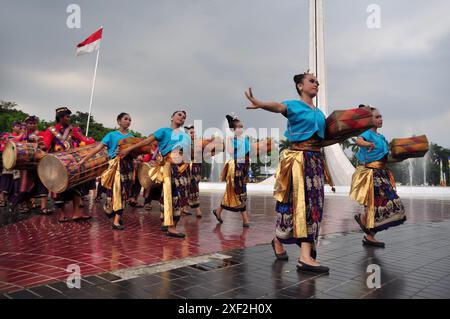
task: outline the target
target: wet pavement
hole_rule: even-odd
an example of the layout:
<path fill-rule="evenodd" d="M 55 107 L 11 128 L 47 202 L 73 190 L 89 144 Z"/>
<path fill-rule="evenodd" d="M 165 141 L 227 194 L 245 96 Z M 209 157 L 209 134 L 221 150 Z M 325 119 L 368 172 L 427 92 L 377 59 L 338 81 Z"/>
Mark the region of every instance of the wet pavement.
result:
<path fill-rule="evenodd" d="M 104 217 L 100 204 L 91 204 L 89 209 L 94 217 L 91 222 L 58 224 L 55 216 L 46 217 L 37 215 L 0 227 L 0 295 L 4 298 L 450 298 L 450 198 L 434 199 L 402 198 L 408 213 L 408 223 L 380 234 L 380 238 L 386 242 L 387 249 L 366 248 L 361 245 L 362 235 L 353 219 L 354 212 L 361 212 L 361 207 L 342 196 L 327 196 L 319 252 L 319 260 L 332 269 L 329 275 L 300 274 L 296 270 L 297 247 L 287 247 L 290 258 L 289 262 L 274 261 L 273 252 L 269 244 L 273 237 L 274 227 L 273 198 L 268 195 L 249 195 L 251 227 L 243 230 L 240 215 L 230 212 L 223 212 L 224 225 L 218 225 L 210 212 L 220 201 L 221 193 L 202 193 L 201 200 L 204 217 L 200 220 L 191 215 L 182 219 L 179 229 L 187 234 L 186 240 L 167 238 L 159 229 L 159 211 L 155 202 L 153 212 L 136 209 L 127 210 L 125 219 L 126 231 L 113 233 L 109 220 Z M 378 264 L 381 270 L 381 289 L 369 289 L 366 284 L 367 268 L 371 264 Z M 81 289 L 69 289 L 65 281 L 69 274 L 65 269 L 72 264 L 79 265 L 82 277 Z M 4 221 L 12 218 L 2 211 Z"/>

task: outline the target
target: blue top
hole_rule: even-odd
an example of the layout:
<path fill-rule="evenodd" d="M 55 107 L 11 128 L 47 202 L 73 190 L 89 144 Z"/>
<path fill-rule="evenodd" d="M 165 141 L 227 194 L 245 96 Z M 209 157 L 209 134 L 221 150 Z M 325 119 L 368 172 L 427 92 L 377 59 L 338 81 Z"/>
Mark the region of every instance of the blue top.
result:
<path fill-rule="evenodd" d="M 102 139 L 101 143 L 102 143 L 106 146 L 108 150 L 108 154 L 111 159 L 115 158 L 117 154 L 116 153 L 119 141 L 126 138 L 133 137 L 132 133 L 123 134 L 119 131 L 114 131 L 109 133 Z"/>
<path fill-rule="evenodd" d="M 360 135 L 365 141 L 374 143 L 375 147 L 368 153 L 368 148 L 360 147 L 359 150 L 355 156 L 360 162 L 364 163 L 368 163 L 380 160 L 387 154 L 389 153 L 388 143 L 383 135 L 375 132 L 371 128 Z"/>
<path fill-rule="evenodd" d="M 326 125 L 325 120 L 325 116 L 319 108 L 312 109 L 309 105 L 302 101 L 298 100 L 290 100 L 281 103 L 287 106 L 287 112 L 286 116 L 288 120 L 287 123 L 287 129 L 284 135 L 290 142 L 299 142 L 307 140 L 313 136 L 316 132 L 319 137 L 323 139 L 325 138 L 325 131 Z"/>
<path fill-rule="evenodd" d="M 158 142 L 159 144 L 159 150 L 164 157 L 166 155 L 176 148 L 182 148 L 184 152 L 190 152 L 191 148 L 191 144 L 192 142 L 190 136 L 181 129 L 175 130 L 171 128 L 160 128 L 153 134 Z"/>
<path fill-rule="evenodd" d="M 233 159 L 244 158 L 250 151 L 250 140 L 248 136 L 244 138 L 240 137 L 234 137 L 233 140 L 233 149 L 234 153 L 233 155 Z"/>

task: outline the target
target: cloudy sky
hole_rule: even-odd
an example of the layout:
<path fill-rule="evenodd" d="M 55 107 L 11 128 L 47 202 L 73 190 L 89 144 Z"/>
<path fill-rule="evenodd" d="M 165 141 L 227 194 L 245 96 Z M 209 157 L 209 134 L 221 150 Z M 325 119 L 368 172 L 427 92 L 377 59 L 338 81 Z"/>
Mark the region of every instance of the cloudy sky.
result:
<path fill-rule="evenodd" d="M 308 68 L 308 0 L 145 0 L 122 1 L 117 0 L 65 1 L 43 0 L 0 0 L 0 99 L 17 102 L 25 111 L 46 119 L 53 118 L 55 107 L 68 104 L 73 109 L 87 112 L 96 54 L 75 57 L 75 46 L 100 26 L 104 26 L 104 38 L 101 51 L 93 111 L 96 120 L 112 127 L 119 112 L 129 112 L 133 120 L 132 128 L 146 134 L 169 124 L 170 111 L 181 108 L 189 110 L 188 122 L 203 118 L 203 127 L 221 127 L 226 113 L 234 111 L 241 117 L 246 127 L 285 127 L 285 120 L 280 116 L 261 111 L 245 111 L 244 89 L 251 85 L 257 98 L 281 101 L 297 97 L 292 81 L 292 75 Z M 450 119 L 450 0 L 423 1 L 415 0 L 325 0 L 325 22 L 329 109 L 340 109 L 364 103 L 375 105 L 382 111 L 385 121 L 382 131 L 388 139 L 426 133 L 431 141 L 450 147 L 449 127 Z M 381 29 L 369 29 L 366 24 L 367 6 L 374 3 L 381 6 Z M 68 29 L 66 8 L 71 2 L 81 6 L 81 29 Z"/>

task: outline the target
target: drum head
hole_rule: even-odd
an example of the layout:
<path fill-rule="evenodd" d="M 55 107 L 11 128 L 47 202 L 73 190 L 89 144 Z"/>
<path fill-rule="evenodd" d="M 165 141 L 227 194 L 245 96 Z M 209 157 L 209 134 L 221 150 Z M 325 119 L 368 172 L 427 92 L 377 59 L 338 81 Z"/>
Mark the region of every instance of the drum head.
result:
<path fill-rule="evenodd" d="M 8 170 L 12 169 L 14 168 L 16 164 L 17 154 L 16 144 L 13 142 L 8 142 L 6 145 L 4 150 L 2 159 L 4 168 Z"/>
<path fill-rule="evenodd" d="M 55 193 L 62 193 L 67 189 L 68 185 L 68 175 L 67 170 L 63 163 L 54 156 L 52 155 L 47 155 L 41 159 L 38 165 L 37 171 L 40 179 L 47 189 Z"/>
<path fill-rule="evenodd" d="M 152 182 L 148 174 L 151 166 L 149 163 L 141 163 L 139 167 L 138 174 L 138 178 L 141 185 L 144 189 L 148 189 L 152 184 Z"/>

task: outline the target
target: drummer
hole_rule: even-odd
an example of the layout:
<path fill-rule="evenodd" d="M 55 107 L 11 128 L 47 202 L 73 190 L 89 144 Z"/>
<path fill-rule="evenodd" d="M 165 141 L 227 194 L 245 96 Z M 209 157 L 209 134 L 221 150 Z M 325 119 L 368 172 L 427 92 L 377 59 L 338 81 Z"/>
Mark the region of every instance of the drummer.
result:
<path fill-rule="evenodd" d="M 56 110 L 56 123 L 54 126 L 50 126 L 43 134 L 43 149 L 51 153 L 64 151 L 84 145 L 94 143 L 93 139 L 85 137 L 80 131 L 78 127 L 72 126 L 70 116 L 73 113 L 66 107 L 61 107 Z M 80 208 L 82 192 L 84 185 L 79 185 L 59 194 L 52 193 L 58 217 L 58 221 L 61 223 L 71 221 L 78 222 L 88 220 L 92 217 L 83 212 Z M 65 207 L 65 203 L 68 201 L 72 201 L 73 205 L 73 214 L 71 220 L 66 216 Z"/>
<path fill-rule="evenodd" d="M 2 172 L 0 179 L 0 192 L 2 195 L 0 198 L 0 207 L 6 206 L 6 202 L 11 200 L 15 192 L 15 189 L 18 189 L 20 182 L 20 171 L 16 170 L 7 170 L 3 167 Z M 2 142 L 1 151 L 4 147 L 8 141 L 18 142 L 22 141 L 24 135 L 22 131 L 22 123 L 15 121 L 12 124 L 12 133 L 7 133 L 2 136 Z M 22 212 L 26 212 L 25 210 Z"/>
<path fill-rule="evenodd" d="M 124 230 L 122 219 L 123 212 L 126 201 L 132 196 L 133 160 L 131 157 L 124 157 L 119 159 L 120 163 L 120 181 L 114 180 L 114 183 L 120 183 L 120 199 L 114 196 L 114 190 L 107 189 L 108 197 L 112 196 L 112 204 L 113 208 L 112 213 L 105 212 L 108 218 L 114 218 L 112 226 L 112 230 Z M 81 165 L 104 148 L 108 148 L 108 154 L 110 159 L 115 159 L 117 155 L 116 152 L 118 148 L 119 141 L 126 138 L 133 137 L 133 135 L 129 130 L 131 123 L 131 116 L 127 113 L 120 113 L 117 117 L 117 122 L 119 126 L 118 130 L 109 133 L 102 139 L 101 143 L 83 158 L 80 162 Z M 114 163 L 110 160 L 110 168 Z"/>
<path fill-rule="evenodd" d="M 31 198 L 35 199 L 40 198 L 40 208 L 41 214 L 47 215 L 53 212 L 47 208 L 48 191 L 39 178 L 36 170 L 20 170 L 20 185 L 17 189 L 11 201 L 11 208 L 14 209 L 16 205 L 21 205 L 22 212 L 28 212 L 28 205 L 27 205 Z M 36 143 L 36 147 L 43 148 L 43 134 L 37 129 L 38 119 L 36 116 L 29 116 L 24 121 L 25 125 L 24 128 L 22 141 L 28 143 Z"/>

